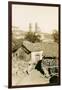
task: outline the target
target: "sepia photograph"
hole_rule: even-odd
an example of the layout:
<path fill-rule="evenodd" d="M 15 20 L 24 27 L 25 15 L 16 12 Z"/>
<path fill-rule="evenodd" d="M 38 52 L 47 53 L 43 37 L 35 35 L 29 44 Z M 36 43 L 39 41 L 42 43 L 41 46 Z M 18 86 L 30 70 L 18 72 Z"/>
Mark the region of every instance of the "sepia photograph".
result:
<path fill-rule="evenodd" d="M 8 77 L 9 87 L 14 87 L 35 86 L 41 86 L 60 85 L 60 5 L 58 4 L 45 4 L 39 3 L 15 2 L 9 2 L 8 7 L 9 5 L 9 66 L 9 79 Z"/>

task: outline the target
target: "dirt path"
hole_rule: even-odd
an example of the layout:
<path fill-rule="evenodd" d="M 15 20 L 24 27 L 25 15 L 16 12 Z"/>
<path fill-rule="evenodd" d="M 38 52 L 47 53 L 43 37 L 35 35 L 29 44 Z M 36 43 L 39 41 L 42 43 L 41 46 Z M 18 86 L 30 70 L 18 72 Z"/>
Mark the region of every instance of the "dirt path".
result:
<path fill-rule="evenodd" d="M 49 79 L 45 78 L 40 72 L 36 70 L 32 70 L 31 74 L 30 75 L 26 74 L 23 76 L 22 75 L 23 78 L 21 80 L 21 74 L 17 79 L 17 76 L 14 82 L 13 80 L 13 85 L 27 85 L 40 84 L 48 84 L 49 83 Z"/>

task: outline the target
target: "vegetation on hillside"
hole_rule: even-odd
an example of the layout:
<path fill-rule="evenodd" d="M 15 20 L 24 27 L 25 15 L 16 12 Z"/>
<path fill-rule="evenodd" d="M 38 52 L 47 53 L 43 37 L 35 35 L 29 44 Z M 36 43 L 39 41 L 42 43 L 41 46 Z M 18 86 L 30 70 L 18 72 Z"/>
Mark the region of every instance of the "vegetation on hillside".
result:
<path fill-rule="evenodd" d="M 59 34 L 57 30 L 53 30 L 52 37 L 53 35 L 54 42 L 57 42 L 58 44 L 59 40 Z"/>
<path fill-rule="evenodd" d="M 27 40 L 33 43 L 38 42 L 40 42 L 40 35 L 39 34 L 35 34 L 37 33 L 35 32 L 30 31 L 26 33 L 28 34 L 25 35 L 25 40 Z"/>
<path fill-rule="evenodd" d="M 23 42 L 23 39 L 16 39 L 12 38 L 12 51 L 14 52 L 19 48 L 20 48 Z"/>

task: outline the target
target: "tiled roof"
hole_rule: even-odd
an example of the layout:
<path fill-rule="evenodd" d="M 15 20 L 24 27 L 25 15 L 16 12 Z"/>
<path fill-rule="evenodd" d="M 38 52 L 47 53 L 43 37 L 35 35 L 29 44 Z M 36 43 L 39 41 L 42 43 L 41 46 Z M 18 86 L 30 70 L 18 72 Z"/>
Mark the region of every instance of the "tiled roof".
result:
<path fill-rule="evenodd" d="M 47 56 L 57 56 L 58 58 L 58 44 L 53 42 L 53 43 L 44 42 L 43 44 L 43 42 L 39 43 L 32 43 L 28 41 L 24 41 L 23 44 L 29 51 L 34 52 L 39 51 L 43 51 L 44 55 Z"/>
<path fill-rule="evenodd" d="M 29 51 L 33 52 L 37 51 L 41 51 L 42 50 L 41 47 L 40 43 L 32 43 L 28 41 L 24 41 L 23 44 Z"/>

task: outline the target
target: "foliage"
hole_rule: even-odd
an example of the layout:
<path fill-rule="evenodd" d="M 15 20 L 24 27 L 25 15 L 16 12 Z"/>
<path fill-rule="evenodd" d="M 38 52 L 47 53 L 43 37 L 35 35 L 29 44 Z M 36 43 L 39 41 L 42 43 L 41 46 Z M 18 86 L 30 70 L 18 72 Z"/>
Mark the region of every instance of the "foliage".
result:
<path fill-rule="evenodd" d="M 53 35 L 54 42 L 57 42 L 58 44 L 59 40 L 59 34 L 57 30 L 53 30 L 52 37 Z"/>
<path fill-rule="evenodd" d="M 20 48 L 23 42 L 23 39 L 16 39 L 12 38 L 12 51 L 14 52 L 19 48 Z"/>
<path fill-rule="evenodd" d="M 40 35 L 38 34 L 35 33 L 37 32 L 28 31 L 30 32 L 27 32 L 26 36 L 25 34 L 25 39 L 33 43 L 38 42 L 40 42 Z"/>

